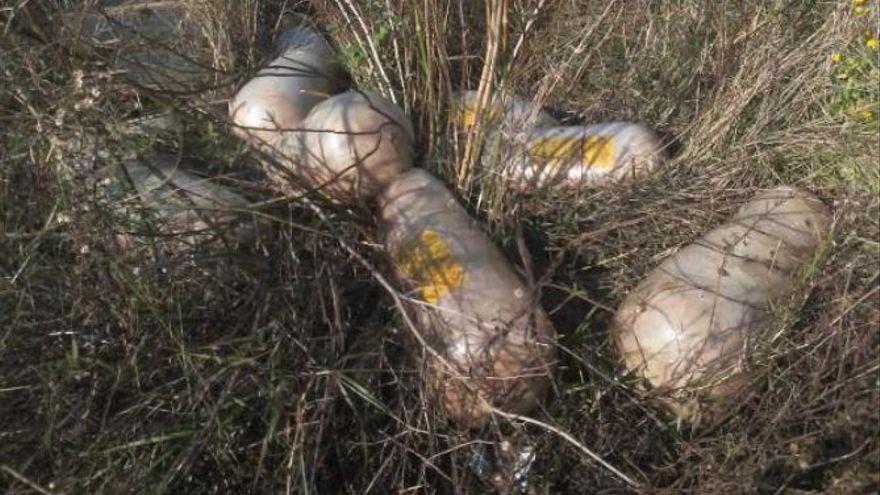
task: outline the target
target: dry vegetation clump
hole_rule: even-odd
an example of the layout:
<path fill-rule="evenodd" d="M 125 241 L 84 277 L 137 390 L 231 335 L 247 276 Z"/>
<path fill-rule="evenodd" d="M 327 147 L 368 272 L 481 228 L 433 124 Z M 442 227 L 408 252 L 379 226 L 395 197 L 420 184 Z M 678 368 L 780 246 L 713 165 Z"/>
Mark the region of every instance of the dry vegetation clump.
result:
<path fill-rule="evenodd" d="M 107 47 L 84 52 L 56 30 L 60 14 L 86 2 L 20 2 L 0 10 L 0 418 L 0 485 L 13 493 L 485 493 L 523 488 L 532 493 L 870 493 L 880 488 L 880 226 L 880 54 L 877 50 L 879 2 L 542 1 L 435 2 L 322 0 L 311 2 L 198 0 L 199 34 L 185 50 L 217 73 L 200 92 L 164 92 L 127 81 Z M 284 8 L 307 13 L 327 29 L 358 84 L 394 98 L 415 121 L 423 166 L 453 186 L 511 260 L 536 282 L 559 334 L 560 369 L 552 398 L 535 417 L 556 430 L 501 418 L 485 431 L 461 435 L 431 409 L 406 346 L 406 331 L 387 291 L 374 278 L 386 268 L 369 211 L 341 209 L 305 192 L 288 198 L 265 188 L 254 165 L 258 159 L 225 128 L 225 101 L 262 61 Z M 750 393 L 720 421 L 678 425 L 620 365 L 607 336 L 612 313 L 623 298 L 659 261 L 726 218 L 757 189 L 790 183 L 817 193 L 834 211 L 832 241 L 796 283 L 803 289 L 779 307 L 773 327 L 752 339 Z M 482 130 L 462 135 L 446 117 L 451 92 L 482 87 L 535 98 L 569 124 L 631 119 L 654 127 L 666 135 L 672 163 L 637 184 L 576 191 L 544 190 L 514 195 L 487 162 L 477 160 Z M 218 179 L 256 202 L 248 213 L 272 226 L 270 233 L 248 243 L 176 244 L 129 212 L 130 195 L 108 195 L 95 174 L 156 150 L 174 155 L 188 168 Z M 635 489 L 562 438 L 563 431 L 639 484 Z M 529 466 L 525 479 L 501 468 L 518 455 Z"/>

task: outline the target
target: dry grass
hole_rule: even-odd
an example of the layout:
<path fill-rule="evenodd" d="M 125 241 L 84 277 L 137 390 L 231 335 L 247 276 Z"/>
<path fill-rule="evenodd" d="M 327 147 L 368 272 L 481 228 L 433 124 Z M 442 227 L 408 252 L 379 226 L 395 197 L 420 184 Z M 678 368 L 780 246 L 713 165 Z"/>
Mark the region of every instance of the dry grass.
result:
<path fill-rule="evenodd" d="M 359 85 L 392 94 L 418 125 L 422 165 L 454 184 L 512 261 L 523 266 L 517 240 L 528 246 L 537 279 L 547 274 L 541 297 L 559 332 L 562 360 L 554 397 L 536 418 L 567 433 L 639 483 L 644 492 L 739 493 L 869 493 L 880 486 L 880 381 L 880 247 L 878 54 L 864 48 L 864 30 L 878 31 L 878 2 L 859 17 L 848 2 L 542 1 L 437 2 L 320 0 L 285 5 L 307 12 L 328 29 Z M 227 492 L 292 493 L 488 493 L 475 460 L 504 452 L 492 446 L 502 438 L 535 449 L 528 482 L 535 493 L 628 492 L 626 484 L 552 431 L 505 419 L 475 435 L 459 435 L 427 403 L 392 299 L 361 261 L 385 268 L 369 211 L 321 206 L 319 215 L 301 202 L 264 201 L 254 213 L 272 223 L 275 232 L 255 245 L 173 249 L 168 239 L 147 236 L 132 249 L 119 249 L 115 235 L 123 230 L 115 203 L 87 181 L 93 170 L 157 148 L 181 153 L 182 162 L 234 184 L 256 199 L 273 198 L 253 177 L 253 157 L 223 128 L 224 98 L 261 62 L 283 3 L 201 0 L 207 54 L 223 85 L 194 95 L 171 95 L 130 86 L 99 53 L 81 57 L 48 37 L 37 12 L 5 7 L 0 60 L 0 485 L 12 493 Z M 720 423 L 678 426 L 621 369 L 606 336 L 613 307 L 661 259 L 721 221 L 758 188 L 784 183 L 815 191 L 834 211 L 833 242 L 799 282 L 804 289 L 780 310 L 779 321 L 755 342 L 752 393 Z M 481 134 L 459 135 L 447 120 L 448 94 L 477 86 L 535 97 L 569 123 L 622 119 L 644 122 L 666 134 L 674 158 L 668 167 L 633 186 L 513 194 L 493 171 L 472 158 Z M 169 131 L 129 132 L 129 118 L 170 110 L 181 125 Z"/>

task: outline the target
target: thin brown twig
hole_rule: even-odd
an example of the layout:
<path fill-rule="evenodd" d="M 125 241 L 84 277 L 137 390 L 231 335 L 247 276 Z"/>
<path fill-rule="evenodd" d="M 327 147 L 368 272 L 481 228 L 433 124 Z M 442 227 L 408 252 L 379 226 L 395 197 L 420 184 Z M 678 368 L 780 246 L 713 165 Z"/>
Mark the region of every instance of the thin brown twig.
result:
<path fill-rule="evenodd" d="M 0 469 L 5 472 L 10 476 L 20 482 L 28 486 L 32 489 L 44 495 L 54 495 L 52 492 L 41 486 L 35 482 L 29 479 L 17 472 L 7 465 L 3 464 L 4 465 L 0 465 Z"/>
<path fill-rule="evenodd" d="M 531 417 L 507 412 L 492 406 L 493 413 L 510 420 L 520 421 L 537 426 L 550 432 L 555 434 L 578 449 L 631 486 L 636 488 L 641 485 L 597 454 L 588 448 L 567 432 L 554 426 Z"/>

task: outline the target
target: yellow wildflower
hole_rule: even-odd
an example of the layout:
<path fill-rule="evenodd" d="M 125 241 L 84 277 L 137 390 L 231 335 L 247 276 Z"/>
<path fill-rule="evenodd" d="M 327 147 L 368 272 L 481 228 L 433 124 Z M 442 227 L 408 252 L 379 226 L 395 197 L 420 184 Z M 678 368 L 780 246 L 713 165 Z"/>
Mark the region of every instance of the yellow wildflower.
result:
<path fill-rule="evenodd" d="M 841 61 L 842 59 L 842 55 L 839 53 L 833 53 L 831 57 L 832 61 L 836 63 Z"/>
<path fill-rule="evenodd" d="M 872 110 L 866 108 L 859 111 L 859 113 L 860 117 L 865 121 L 870 121 L 872 120 L 874 115 L 872 111 Z"/>
<path fill-rule="evenodd" d="M 859 5 L 861 6 L 856 6 L 854 9 L 854 13 L 856 16 L 860 16 L 865 14 L 869 11 L 866 7 Z"/>
<path fill-rule="evenodd" d="M 876 51 L 880 50 L 880 41 L 879 39 L 875 37 L 871 36 L 867 39 L 866 44 L 866 46 L 869 50 Z"/>

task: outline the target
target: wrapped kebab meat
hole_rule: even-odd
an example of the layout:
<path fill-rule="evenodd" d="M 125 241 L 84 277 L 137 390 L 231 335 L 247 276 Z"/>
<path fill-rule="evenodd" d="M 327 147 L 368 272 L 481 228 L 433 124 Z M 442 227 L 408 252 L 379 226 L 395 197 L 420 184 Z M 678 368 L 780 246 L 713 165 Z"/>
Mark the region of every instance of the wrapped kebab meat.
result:
<path fill-rule="evenodd" d="M 483 122 L 489 129 L 482 156 L 484 166 L 491 170 L 502 164 L 502 173 L 510 179 L 510 185 L 514 190 L 527 191 L 547 186 L 578 187 L 588 184 L 598 184 L 636 177 L 656 168 L 666 159 L 661 141 L 654 132 L 641 125 L 623 122 L 616 122 L 584 126 L 562 126 L 545 111 L 535 104 L 515 97 L 493 97 L 483 111 Z M 473 91 L 465 91 L 456 100 L 457 122 L 466 129 L 473 126 L 476 120 L 477 94 Z"/>
<path fill-rule="evenodd" d="M 413 169 L 405 173 L 380 194 L 379 201 L 386 250 L 391 257 L 397 276 L 409 290 L 414 302 L 410 307 L 426 344 L 437 353 L 424 352 L 426 383 L 448 416 L 463 428 L 475 428 L 487 423 L 493 406 L 512 413 L 527 413 L 537 408 L 548 392 L 556 360 L 555 332 L 549 320 L 506 259 L 442 183 L 424 170 Z"/>
<path fill-rule="evenodd" d="M 759 193 L 752 201 L 744 205 L 731 221 L 715 229 L 666 260 L 632 291 L 616 313 L 613 338 L 628 368 L 644 377 L 655 387 L 665 403 L 681 418 L 695 420 L 702 416 L 711 418 L 737 397 L 749 379 L 745 365 L 751 342 L 758 340 L 771 321 L 773 305 L 792 290 L 802 268 L 812 260 L 829 227 L 829 213 L 823 204 L 809 193 L 788 186 Z"/>
<path fill-rule="evenodd" d="M 523 149 L 518 149 L 505 163 L 504 173 L 511 178 L 511 185 L 514 189 L 525 190 L 549 186 L 578 187 L 588 184 L 598 184 L 634 178 L 654 169 L 665 160 L 663 146 L 655 133 L 641 125 L 621 122 L 584 126 L 561 126 L 536 129 L 528 133 Z"/>
<path fill-rule="evenodd" d="M 254 218 L 246 212 L 251 202 L 230 188 L 214 180 L 202 177 L 181 168 L 173 155 L 155 154 L 141 159 L 128 161 L 116 170 L 112 177 L 105 178 L 107 196 L 112 202 L 122 224 L 120 239 L 125 245 L 143 238 L 170 246 L 175 250 L 182 247 L 203 247 L 213 243 L 235 244 L 255 240 L 259 230 Z"/>
<path fill-rule="evenodd" d="M 302 124 L 302 130 L 283 133 L 282 137 L 274 142 L 270 154 L 278 166 L 268 171 L 276 184 L 284 188 L 289 184 L 291 176 L 311 187 L 319 189 L 329 198 L 346 202 L 371 200 L 384 188 L 412 166 L 414 157 L 414 132 L 411 122 L 398 106 L 378 94 L 364 90 L 351 90 L 324 100 L 313 108 Z"/>
<path fill-rule="evenodd" d="M 537 128 L 558 126 L 559 122 L 537 104 L 514 96 L 507 95 L 503 97 L 497 94 L 490 95 L 480 113 L 478 109 L 478 91 L 467 90 L 453 96 L 453 111 L 457 124 L 468 130 L 476 124 L 478 115 L 482 114 L 481 123 L 491 129 L 499 129 L 509 136 L 519 135 Z"/>
<path fill-rule="evenodd" d="M 235 133 L 257 147 L 271 146 L 279 131 L 299 128 L 308 113 L 321 101 L 344 90 L 347 85 L 347 75 L 337 59 L 336 53 L 323 35 L 303 18 L 298 19 L 281 33 L 276 41 L 276 52 L 280 54 L 265 66 L 237 92 L 229 106 L 229 112 Z"/>
<path fill-rule="evenodd" d="M 113 67 L 121 70 L 128 79 L 141 86 L 154 90 L 166 92 L 189 93 L 218 87 L 228 81 L 223 72 L 215 69 L 215 45 L 211 38 L 212 28 L 207 18 L 199 12 L 198 4 L 182 1 L 145 2 L 139 1 L 111 2 L 103 1 L 84 9 L 60 13 L 60 32 L 53 34 L 65 43 L 70 43 L 72 47 L 108 60 Z"/>

